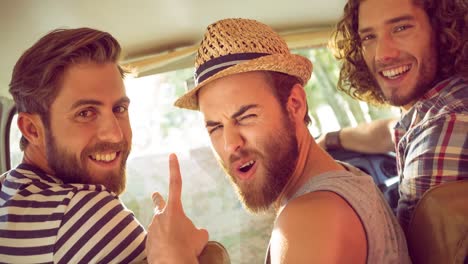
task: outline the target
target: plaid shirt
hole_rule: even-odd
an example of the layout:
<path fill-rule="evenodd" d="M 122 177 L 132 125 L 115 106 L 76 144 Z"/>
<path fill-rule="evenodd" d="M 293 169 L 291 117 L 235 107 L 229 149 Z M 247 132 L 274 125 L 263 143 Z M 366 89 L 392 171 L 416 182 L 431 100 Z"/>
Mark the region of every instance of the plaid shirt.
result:
<path fill-rule="evenodd" d="M 445 182 L 468 179 L 468 143 L 467 139 L 468 129 L 468 78 L 459 76 L 447 79 L 439 83 L 425 94 L 401 119 L 395 126 L 395 136 L 398 173 L 400 177 L 400 198 L 397 210 L 397 216 L 405 231 L 409 223 L 415 206 L 424 193 L 430 188 Z"/>

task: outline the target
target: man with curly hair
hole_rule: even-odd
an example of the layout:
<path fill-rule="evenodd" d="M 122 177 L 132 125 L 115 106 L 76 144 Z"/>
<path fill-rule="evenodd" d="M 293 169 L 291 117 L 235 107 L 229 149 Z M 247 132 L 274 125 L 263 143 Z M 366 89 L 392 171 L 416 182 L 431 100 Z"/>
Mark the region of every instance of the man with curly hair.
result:
<path fill-rule="evenodd" d="M 397 216 L 406 231 L 415 206 L 423 194 L 432 187 L 446 182 L 468 179 L 468 51 L 468 2 L 459 0 L 349 0 L 344 9 L 344 15 L 337 25 L 332 41 L 337 57 L 342 63 L 338 88 L 354 97 L 371 103 L 388 104 L 400 107 L 402 115 L 400 120 L 382 120 L 356 128 L 346 128 L 339 133 L 333 132 L 326 135 L 322 143 L 327 149 L 326 142 L 335 142 L 334 146 L 364 152 L 384 152 L 392 149 L 391 138 L 395 142 L 393 146 L 396 153 L 398 174 L 400 178 L 400 198 L 397 210 Z"/>

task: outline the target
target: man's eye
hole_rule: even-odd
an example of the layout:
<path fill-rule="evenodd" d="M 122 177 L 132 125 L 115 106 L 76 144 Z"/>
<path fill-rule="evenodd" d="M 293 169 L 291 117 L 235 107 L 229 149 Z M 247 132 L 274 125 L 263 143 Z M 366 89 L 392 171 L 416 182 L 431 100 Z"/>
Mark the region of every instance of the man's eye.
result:
<path fill-rule="evenodd" d="M 393 30 L 396 32 L 399 32 L 404 31 L 412 27 L 413 26 L 407 25 L 402 25 L 397 27 Z"/>
<path fill-rule="evenodd" d="M 245 120 L 256 117 L 258 115 L 254 114 L 248 114 L 250 115 L 246 115 L 239 118 L 239 121 Z"/>
<path fill-rule="evenodd" d="M 223 126 L 220 125 L 216 125 L 218 126 L 211 127 L 208 131 L 208 132 L 210 135 L 218 130 Z"/>
<path fill-rule="evenodd" d="M 128 111 L 128 107 L 122 106 L 118 106 L 114 108 L 114 112 L 117 113 L 123 113 L 127 111 Z"/>
<path fill-rule="evenodd" d="M 83 118 L 88 118 L 92 116 L 93 116 L 94 112 L 90 110 L 82 110 L 84 111 L 80 111 L 77 115 L 78 117 Z"/>
<path fill-rule="evenodd" d="M 365 42 L 370 40 L 374 38 L 374 35 L 370 34 L 369 35 L 365 35 L 361 37 L 361 42 Z"/>

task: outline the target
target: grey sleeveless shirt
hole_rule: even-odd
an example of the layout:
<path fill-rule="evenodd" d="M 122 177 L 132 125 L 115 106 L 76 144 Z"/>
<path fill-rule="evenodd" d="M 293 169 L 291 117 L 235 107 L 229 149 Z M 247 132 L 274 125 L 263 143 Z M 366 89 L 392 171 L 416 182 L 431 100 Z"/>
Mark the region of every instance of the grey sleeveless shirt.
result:
<path fill-rule="evenodd" d="M 286 206 L 289 201 L 300 196 L 316 191 L 327 191 L 334 192 L 348 202 L 357 214 L 362 222 L 366 234 L 367 242 L 367 263 L 380 263 L 384 264 L 389 263 L 411 263 L 408 253 L 405 237 L 403 232 L 396 218 L 384 198 L 381 192 L 374 183 L 373 179 L 359 170 L 346 164 L 342 164 L 349 170 L 353 172 L 345 171 L 333 171 L 321 174 L 313 177 L 305 184 L 288 200 L 284 202 L 279 212 Z M 270 255 L 268 250 L 265 263 L 270 263 Z"/>

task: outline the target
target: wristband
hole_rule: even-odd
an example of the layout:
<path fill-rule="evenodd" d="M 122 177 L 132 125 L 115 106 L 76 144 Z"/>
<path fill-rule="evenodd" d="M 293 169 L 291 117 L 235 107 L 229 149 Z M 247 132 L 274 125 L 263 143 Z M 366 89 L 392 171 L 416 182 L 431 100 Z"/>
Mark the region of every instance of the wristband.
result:
<path fill-rule="evenodd" d="M 327 133 L 325 137 L 325 146 L 326 150 L 341 150 L 343 149 L 339 135 L 340 134 L 340 130 L 336 131 L 335 131 Z"/>

